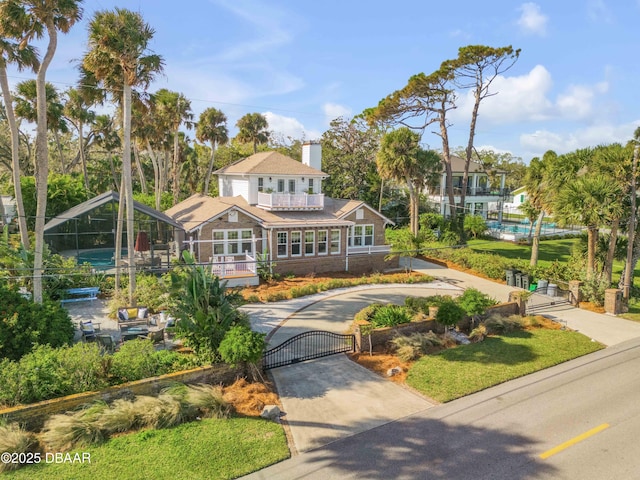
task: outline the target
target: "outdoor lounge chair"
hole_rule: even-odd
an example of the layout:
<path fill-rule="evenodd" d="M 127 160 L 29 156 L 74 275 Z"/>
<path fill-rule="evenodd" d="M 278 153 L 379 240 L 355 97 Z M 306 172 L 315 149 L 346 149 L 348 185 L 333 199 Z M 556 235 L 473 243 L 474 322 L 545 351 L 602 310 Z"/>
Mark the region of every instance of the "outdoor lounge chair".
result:
<path fill-rule="evenodd" d="M 92 341 L 96 339 L 96 332 L 100 331 L 100 323 L 94 324 L 91 320 L 84 322 L 83 320 L 80 324 L 80 328 L 83 340 L 88 341 Z"/>
<path fill-rule="evenodd" d="M 161 329 L 149 331 L 146 335 L 139 335 L 138 338 L 146 340 L 151 340 L 154 345 L 161 342 L 166 347 L 164 332 L 164 328 Z"/>
<path fill-rule="evenodd" d="M 96 337 L 97 343 L 106 351 L 110 353 L 114 353 L 117 348 L 117 343 L 112 335 L 104 334 L 97 334 Z"/>

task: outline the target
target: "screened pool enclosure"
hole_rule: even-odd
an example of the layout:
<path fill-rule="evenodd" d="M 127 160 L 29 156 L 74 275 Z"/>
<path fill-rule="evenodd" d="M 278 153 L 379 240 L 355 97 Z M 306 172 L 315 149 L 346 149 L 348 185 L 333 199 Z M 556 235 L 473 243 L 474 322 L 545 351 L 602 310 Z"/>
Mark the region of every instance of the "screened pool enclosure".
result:
<path fill-rule="evenodd" d="M 45 226 L 45 241 L 54 253 L 77 257 L 80 263 L 86 262 L 100 268 L 107 269 L 115 264 L 113 256 L 116 240 L 119 194 L 113 191 L 108 191 L 72 208 L 52 219 Z M 142 267 L 154 267 L 161 268 L 168 265 L 172 257 L 176 256 L 179 251 L 175 243 L 177 230 L 182 230 L 181 225 L 165 214 L 143 204 L 134 201 L 134 233 L 136 265 Z M 122 258 L 126 260 L 127 254 L 127 241 L 126 228 L 123 228 L 122 247 Z"/>

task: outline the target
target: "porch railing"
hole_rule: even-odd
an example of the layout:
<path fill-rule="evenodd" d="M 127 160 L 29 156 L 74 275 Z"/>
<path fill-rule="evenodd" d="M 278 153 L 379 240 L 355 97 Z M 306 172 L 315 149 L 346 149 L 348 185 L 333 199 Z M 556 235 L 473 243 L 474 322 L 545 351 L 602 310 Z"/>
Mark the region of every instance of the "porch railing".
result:
<path fill-rule="evenodd" d="M 272 193 L 258 192 L 258 206 L 259 206 L 271 209 L 322 209 L 324 206 L 324 194 L 290 193 Z"/>

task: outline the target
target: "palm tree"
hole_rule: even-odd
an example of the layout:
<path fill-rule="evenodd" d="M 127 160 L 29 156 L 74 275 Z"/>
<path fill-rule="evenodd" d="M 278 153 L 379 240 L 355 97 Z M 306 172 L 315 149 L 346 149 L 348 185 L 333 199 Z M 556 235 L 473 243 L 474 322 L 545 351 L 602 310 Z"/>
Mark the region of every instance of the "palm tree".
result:
<path fill-rule="evenodd" d="M 47 130 L 46 73 L 57 49 L 58 32 L 67 33 L 74 24 L 81 18 L 82 12 L 80 5 L 83 0 L 5 0 L 21 9 L 32 19 L 28 30 L 23 37 L 21 46 L 25 45 L 32 40 L 41 36 L 46 29 L 48 39 L 47 48 L 44 56 L 38 67 L 36 81 L 37 126 L 36 131 L 36 155 L 35 170 L 37 207 L 36 207 L 34 269 L 33 296 L 34 302 L 42 303 L 42 286 L 44 239 L 44 228 L 46 217 L 47 187 L 49 168 Z"/>
<path fill-rule="evenodd" d="M 431 176 L 439 172 L 441 168 L 440 158 L 436 152 L 422 150 L 419 145 L 420 136 L 405 126 L 385 134 L 381 141 L 380 149 L 377 155 L 377 163 L 380 176 L 387 179 L 403 182 L 407 185 L 410 201 L 410 228 L 412 235 L 417 236 L 419 227 L 418 216 L 419 194 L 426 183 L 431 183 Z"/>
<path fill-rule="evenodd" d="M 161 89 L 154 94 L 158 113 L 162 116 L 173 132 L 173 188 L 174 202 L 177 203 L 180 189 L 180 183 L 179 140 L 178 134 L 180 127 L 183 122 L 189 129 L 193 118 L 190 101 L 180 93 L 170 91 L 166 89 Z"/>
<path fill-rule="evenodd" d="M 203 143 L 209 141 L 211 149 L 211 155 L 206 177 L 205 178 L 203 194 L 208 196 L 211 177 L 213 171 L 216 149 L 218 144 L 228 142 L 228 129 L 226 124 L 227 118 L 223 112 L 212 107 L 203 111 L 199 118 L 196 129 L 196 136 L 197 140 Z"/>
<path fill-rule="evenodd" d="M 122 163 L 127 232 L 127 238 L 129 262 L 129 300 L 133 305 L 135 288 L 134 242 L 134 221 L 131 158 L 131 115 L 132 87 L 139 86 L 146 87 L 157 73 L 162 72 L 163 62 L 160 56 L 147 53 L 148 45 L 154 34 L 154 30 L 145 22 L 140 14 L 129 10 L 117 8 L 113 11 L 97 11 L 89 25 L 89 49 L 83 60 L 83 67 L 94 75 L 97 81 L 101 82 L 115 94 L 116 84 L 122 86 L 123 138 L 123 159 Z M 120 255 L 116 251 L 116 260 Z"/>
<path fill-rule="evenodd" d="M 87 167 L 87 161 L 85 153 L 84 136 L 83 130 L 85 125 L 92 122 L 95 118 L 95 112 L 88 108 L 95 103 L 95 98 L 92 93 L 96 90 L 80 88 L 71 88 L 66 92 L 67 100 L 64 106 L 64 114 L 68 121 L 75 127 L 78 132 L 78 153 L 83 173 L 85 188 L 89 195 L 90 189 Z M 74 162 L 70 166 L 71 169 L 77 164 Z"/>
<path fill-rule="evenodd" d="M 13 64 L 21 71 L 28 68 L 36 72 L 39 63 L 36 49 L 28 45 L 21 46 L 10 39 L 19 39 L 23 37 L 24 33 L 30 29 L 31 19 L 21 7 L 14 2 L 2 2 L 0 6 L 0 88 L 2 92 L 6 115 L 11 137 L 12 174 L 21 242 L 25 249 L 29 250 L 29 240 L 20 179 L 19 142 L 19 132 L 13 107 L 13 101 L 9 86 L 6 69 L 8 64 Z"/>
<path fill-rule="evenodd" d="M 113 152 L 121 147 L 120 137 L 114 124 L 114 118 L 108 115 L 99 115 L 94 118 L 92 130 L 95 136 L 95 141 L 97 145 L 105 149 L 109 160 L 111 172 L 113 180 L 113 189 L 119 192 L 119 184 L 120 184 L 113 159 Z"/>
<path fill-rule="evenodd" d="M 253 146 L 254 154 L 257 153 L 257 148 L 258 144 L 264 144 L 268 142 L 271 133 L 268 130 L 268 122 L 265 116 L 258 113 L 251 113 L 243 116 L 237 121 L 236 126 L 239 130 L 239 132 L 236 137 L 237 140 L 244 143 L 251 143 Z"/>
<path fill-rule="evenodd" d="M 566 184 L 560 191 L 556 199 L 554 212 L 558 219 L 564 223 L 578 223 L 587 227 L 588 242 L 587 255 L 587 280 L 594 277 L 596 252 L 599 229 L 603 224 L 620 215 L 620 205 L 621 187 L 603 175 L 586 175 Z"/>

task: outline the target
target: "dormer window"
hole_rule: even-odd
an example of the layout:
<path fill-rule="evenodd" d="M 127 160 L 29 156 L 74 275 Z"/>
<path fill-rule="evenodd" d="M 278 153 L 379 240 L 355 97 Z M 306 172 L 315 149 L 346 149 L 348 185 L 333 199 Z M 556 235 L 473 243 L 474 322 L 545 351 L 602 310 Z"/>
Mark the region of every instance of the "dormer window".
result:
<path fill-rule="evenodd" d="M 258 190 L 259 192 L 263 192 L 264 190 L 264 178 L 260 177 L 258 179 Z"/>

